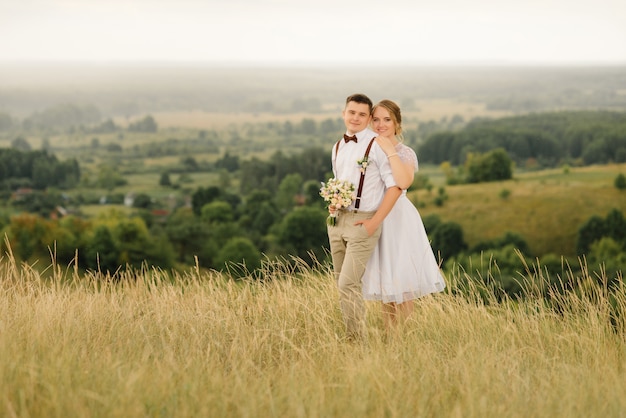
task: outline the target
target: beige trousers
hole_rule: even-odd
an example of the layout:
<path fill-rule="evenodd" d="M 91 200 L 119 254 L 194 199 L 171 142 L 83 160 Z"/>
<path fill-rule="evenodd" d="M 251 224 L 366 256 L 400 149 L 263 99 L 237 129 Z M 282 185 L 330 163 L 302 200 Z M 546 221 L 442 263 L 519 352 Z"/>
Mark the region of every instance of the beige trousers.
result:
<path fill-rule="evenodd" d="M 378 241 L 381 231 L 380 226 L 370 237 L 363 225 L 354 225 L 355 221 L 368 219 L 373 216 L 375 212 L 359 212 L 340 211 L 335 226 L 328 226 L 328 234 L 335 278 L 338 286 L 340 305 L 346 329 L 347 339 L 362 339 L 366 337 L 365 328 L 365 307 L 362 295 L 362 278 L 368 261 Z"/>

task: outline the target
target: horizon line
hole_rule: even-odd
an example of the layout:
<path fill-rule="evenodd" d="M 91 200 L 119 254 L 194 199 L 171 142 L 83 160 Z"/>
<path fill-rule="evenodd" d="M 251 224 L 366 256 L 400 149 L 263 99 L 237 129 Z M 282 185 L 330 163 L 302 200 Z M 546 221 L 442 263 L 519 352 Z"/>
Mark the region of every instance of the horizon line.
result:
<path fill-rule="evenodd" d="M 371 67 L 384 68 L 407 66 L 412 67 L 483 67 L 487 66 L 500 67 L 589 67 L 608 66 L 615 67 L 626 66 L 626 60 L 582 60 L 572 61 L 519 60 L 437 60 L 382 62 L 369 60 L 351 61 L 332 61 L 326 60 L 292 61 L 224 60 L 126 60 L 119 59 L 107 60 L 79 60 L 59 59 L 55 60 L 43 59 L 0 59 L 0 63 L 4 65 L 18 66 L 22 65 L 79 66 L 148 66 L 155 65 L 172 67 L 191 66 L 246 67 L 265 67 L 270 68 L 277 67 L 281 68 L 288 67 L 339 67 L 344 68 L 367 65 Z"/>

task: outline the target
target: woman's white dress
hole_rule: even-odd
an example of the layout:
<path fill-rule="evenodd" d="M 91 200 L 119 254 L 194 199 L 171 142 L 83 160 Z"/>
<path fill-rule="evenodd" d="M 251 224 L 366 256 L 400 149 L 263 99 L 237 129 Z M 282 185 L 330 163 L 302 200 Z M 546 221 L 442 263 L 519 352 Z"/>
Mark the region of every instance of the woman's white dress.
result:
<path fill-rule="evenodd" d="M 405 189 L 383 222 L 381 235 L 378 243 L 367 265 L 362 283 L 363 297 L 367 300 L 377 300 L 386 303 L 394 302 L 399 303 L 414 299 L 433 293 L 443 291 L 445 283 L 428 238 L 420 215 L 416 208 L 407 197 Z M 415 152 L 410 147 L 398 143 L 396 150 L 403 162 L 412 161 L 417 171 L 418 164 Z"/>

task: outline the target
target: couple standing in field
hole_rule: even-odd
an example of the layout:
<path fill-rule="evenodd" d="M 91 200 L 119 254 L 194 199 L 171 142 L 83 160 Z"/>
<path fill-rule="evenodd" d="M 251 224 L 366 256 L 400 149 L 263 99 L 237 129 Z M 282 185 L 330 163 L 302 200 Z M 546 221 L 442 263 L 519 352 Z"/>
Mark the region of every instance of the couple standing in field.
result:
<path fill-rule="evenodd" d="M 365 94 L 354 94 L 347 98 L 342 114 L 347 133 L 332 148 L 332 170 L 336 179 L 349 181 L 356 186 L 356 199 L 346 208 L 337 209 L 329 207 L 330 214 L 337 216 L 335 224 L 327 227 L 335 277 L 338 285 L 340 305 L 346 329 L 346 337 L 350 340 L 366 339 L 364 299 L 382 301 L 384 326 L 392 328 L 412 312 L 414 299 L 443 290 L 445 283 L 435 258 L 418 211 L 406 196 L 406 190 L 411 184 L 418 164 L 415 152 L 400 142 L 402 130 L 400 109 L 393 101 L 383 100 L 375 105 Z"/>

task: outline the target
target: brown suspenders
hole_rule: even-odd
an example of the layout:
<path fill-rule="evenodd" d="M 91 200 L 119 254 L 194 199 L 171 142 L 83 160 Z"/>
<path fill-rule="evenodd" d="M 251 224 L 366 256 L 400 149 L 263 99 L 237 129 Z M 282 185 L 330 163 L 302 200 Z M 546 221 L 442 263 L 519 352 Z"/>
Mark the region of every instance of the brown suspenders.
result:
<path fill-rule="evenodd" d="M 355 209 L 358 209 L 360 205 L 361 196 L 363 185 L 365 174 L 365 170 L 361 171 L 360 179 L 357 191 L 357 196 L 355 200 Z M 370 150 L 375 139 L 376 138 L 372 138 L 367 148 L 363 159 L 367 161 L 368 155 L 369 157 Z M 341 140 L 336 143 L 335 158 L 336 158 Z"/>

